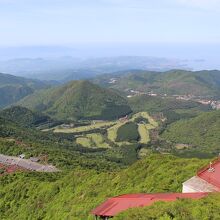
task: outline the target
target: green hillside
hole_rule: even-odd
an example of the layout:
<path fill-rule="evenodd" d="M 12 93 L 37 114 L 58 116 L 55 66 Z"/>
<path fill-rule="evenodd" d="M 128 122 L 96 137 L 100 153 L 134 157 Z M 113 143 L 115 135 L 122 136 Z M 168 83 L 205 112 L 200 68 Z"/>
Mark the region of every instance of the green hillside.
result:
<path fill-rule="evenodd" d="M 62 169 L 70 169 L 78 167 L 87 168 L 92 168 L 96 170 L 106 170 L 119 169 L 120 167 L 124 167 L 125 163 L 130 160 L 130 155 L 126 155 L 122 153 L 119 153 L 109 149 L 108 151 L 104 149 L 91 149 L 85 148 L 75 142 L 75 137 L 70 134 L 55 134 L 48 132 L 41 132 L 40 130 L 30 127 L 27 128 L 16 123 L 10 120 L 6 119 L 0 117 L 0 154 L 15 156 L 24 153 L 28 159 L 31 156 L 37 157 L 44 154 L 47 158 L 48 162 Z M 118 160 L 118 154 L 121 157 Z"/>
<path fill-rule="evenodd" d="M 193 152 L 197 152 L 199 154 L 205 153 L 206 156 L 211 155 L 217 155 L 220 151 L 220 145 L 219 147 L 220 139 L 220 111 L 215 111 L 207 113 L 203 113 L 196 117 L 191 119 L 178 121 L 169 125 L 162 135 L 162 138 L 166 139 L 166 140 L 175 144 L 185 144 L 189 146 L 182 151 L 184 152 L 192 155 Z"/>
<path fill-rule="evenodd" d="M 0 215 L 5 219 L 48 219 L 52 220 L 63 219 L 72 219 L 76 220 L 95 219 L 90 215 L 90 211 L 106 199 L 113 196 L 128 193 L 172 192 L 181 191 L 181 183 L 194 175 L 197 169 L 207 163 L 207 160 L 189 159 L 181 159 L 171 156 L 153 155 L 136 163 L 130 167 L 121 171 L 105 172 L 98 172 L 92 169 L 84 169 L 76 168 L 69 172 L 64 172 L 59 174 L 23 173 L 0 177 L 1 190 L 0 205 Z M 164 172 L 168 170 L 170 172 Z"/>
<path fill-rule="evenodd" d="M 0 73 L 0 98 L 1 96 L 0 103 L 0 108 L 1 108 L 14 103 L 28 95 L 33 93 L 36 90 L 48 87 L 49 86 L 45 83 L 38 80 L 25 79 L 25 78 L 15 76 L 7 74 L 4 74 Z"/>
<path fill-rule="evenodd" d="M 184 118 L 188 118 L 197 116 L 199 113 L 209 111 L 211 110 L 211 107 L 198 103 L 191 101 L 178 100 L 174 98 L 170 97 L 163 98 L 159 97 L 154 97 L 147 95 L 139 95 L 128 99 L 128 102 L 133 112 L 146 111 L 147 111 L 152 114 L 161 113 L 167 118 L 167 123 L 168 123 Z"/>
<path fill-rule="evenodd" d="M 176 95 L 181 95 L 190 94 L 198 96 L 220 96 L 220 71 L 200 71 L 196 72 L 181 70 L 171 70 L 173 71 L 161 72 L 139 71 L 132 71 L 121 73 L 109 75 L 100 76 L 92 81 L 105 87 L 109 87 L 123 91 L 131 89 L 140 91 L 145 92 L 153 92 L 161 94 Z M 109 83 L 113 77 L 116 80 L 115 83 Z"/>
<path fill-rule="evenodd" d="M 100 131 L 94 130 L 89 134 L 87 134 L 89 138 L 94 140 L 93 144 L 90 142 L 88 147 L 83 145 L 82 143 L 78 143 L 79 134 L 65 133 L 54 133 L 50 131 L 46 132 L 35 128 L 32 124 L 22 124 L 26 121 L 28 114 L 25 114 L 23 120 L 20 116 L 14 121 L 11 120 L 14 118 L 3 118 L 0 115 L 0 153 L 13 156 L 17 156 L 23 153 L 28 157 L 33 156 L 37 157 L 41 155 L 46 155 L 49 162 L 58 167 L 64 169 L 76 167 L 84 167 L 102 170 L 109 169 L 107 170 L 118 169 L 134 162 L 138 159 L 137 153 L 138 154 L 136 145 L 122 146 L 117 146 L 113 145 L 110 149 Z"/>
<path fill-rule="evenodd" d="M 50 117 L 42 114 L 38 112 L 34 112 L 26 108 L 19 106 L 13 106 L 4 110 L 0 111 L 0 117 L 10 120 L 20 125 L 27 127 L 35 127 L 40 126 L 46 124 L 53 124 L 52 118 L 51 120 Z"/>
<path fill-rule="evenodd" d="M 210 158 L 216 157 L 220 151 L 220 111 L 212 111 L 209 107 L 190 101 L 182 101 L 168 96 L 160 97 L 153 97 L 146 95 L 140 95 L 127 99 L 121 96 L 120 89 L 126 93 L 128 88 L 134 88 L 140 90 L 154 91 L 168 94 L 183 93 L 187 91 L 197 94 L 203 90 L 202 95 L 212 96 L 217 95 L 219 88 L 218 71 L 191 72 L 187 71 L 171 71 L 163 73 L 159 73 L 138 71 L 127 75 L 121 75 L 111 87 L 118 89 L 116 93 L 112 88 L 105 89 L 87 81 L 73 81 L 61 86 L 35 91 L 39 87 L 31 87 L 33 93 L 19 101 L 19 106 L 14 106 L 0 111 L 0 154 L 15 156 L 22 154 L 27 158 L 38 157 L 40 163 L 53 165 L 59 169 L 59 173 L 47 173 L 20 171 L 15 173 L 0 175 L 0 219 L 9 220 L 37 219 L 42 220 L 61 220 L 65 219 L 78 220 L 92 220 L 91 210 L 110 197 L 128 193 L 181 192 L 183 182 L 193 176 L 197 170 L 210 162 Z M 212 195 L 200 200 L 180 200 L 170 203 L 157 203 L 150 207 L 128 210 L 118 215 L 115 219 L 131 220 L 142 219 L 157 220 L 179 220 L 218 219 L 219 205 L 219 195 Z M 55 124 L 45 130 L 42 125 L 63 121 L 60 125 Z M 99 83 L 109 88 L 108 77 L 106 84 L 102 79 Z"/>
<path fill-rule="evenodd" d="M 87 81 L 72 81 L 66 85 L 36 92 L 32 95 L 25 98 L 18 103 L 25 107 L 32 109 L 41 111 L 55 118 L 62 119 L 113 119 L 127 114 L 131 112 L 126 100 L 113 91 L 101 88 Z"/>

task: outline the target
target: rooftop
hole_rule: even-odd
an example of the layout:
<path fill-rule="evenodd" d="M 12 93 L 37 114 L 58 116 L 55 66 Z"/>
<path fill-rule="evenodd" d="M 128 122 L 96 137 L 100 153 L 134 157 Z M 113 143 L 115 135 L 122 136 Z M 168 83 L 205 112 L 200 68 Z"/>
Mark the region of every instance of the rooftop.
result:
<path fill-rule="evenodd" d="M 175 201 L 175 200 L 183 198 L 198 199 L 206 196 L 209 193 L 203 193 L 199 192 L 201 193 L 166 193 L 146 194 L 131 194 L 123 195 L 111 198 L 107 200 L 99 206 L 92 211 L 92 214 L 103 217 L 112 217 L 116 215 L 121 212 L 130 208 L 139 207 L 149 206 L 158 201 L 167 201 L 165 202 L 171 201 Z"/>
<path fill-rule="evenodd" d="M 212 162 L 209 166 L 205 166 L 205 167 L 198 171 L 197 176 L 209 183 L 219 188 L 220 188 L 220 159 L 218 158 Z"/>

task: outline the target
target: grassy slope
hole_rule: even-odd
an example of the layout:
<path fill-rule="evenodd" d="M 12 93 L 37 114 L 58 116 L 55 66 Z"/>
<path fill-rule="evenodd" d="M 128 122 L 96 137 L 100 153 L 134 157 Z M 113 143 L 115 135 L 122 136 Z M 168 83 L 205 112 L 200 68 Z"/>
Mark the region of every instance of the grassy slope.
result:
<path fill-rule="evenodd" d="M 110 119 L 116 118 L 122 116 L 120 115 L 125 115 L 131 111 L 130 107 L 127 105 L 127 101 L 111 90 L 103 89 L 87 81 L 74 81 L 62 86 L 38 92 L 22 100 L 19 104 L 20 104 L 31 109 L 40 110 L 54 117 L 61 119 L 89 118 Z"/>
<path fill-rule="evenodd" d="M 76 169 L 69 173 L 65 173 L 55 176 L 52 174 L 20 174 L 0 177 L 1 188 L 0 189 L 0 205 L 1 215 L 6 219 L 57 219 L 76 219 L 78 220 L 93 219 L 92 215 L 89 218 L 89 212 L 99 204 L 109 197 L 127 193 L 167 192 L 181 191 L 181 183 L 193 175 L 199 167 L 203 166 L 208 161 L 195 159 L 181 159 L 171 156 L 153 155 L 136 163 L 127 169 L 118 172 L 108 173 L 97 173 L 97 171 Z M 169 172 L 164 171 L 169 170 Z"/>
<path fill-rule="evenodd" d="M 72 128 L 62 128 L 59 126 L 48 130 L 53 130 L 54 133 L 69 133 L 69 134 L 73 133 L 73 135 L 77 135 L 77 140 L 76 138 L 77 143 L 83 146 L 88 147 L 108 147 L 112 144 L 115 146 L 121 146 L 128 145 L 134 142 L 137 142 L 138 137 L 140 134 L 141 139 L 140 143 L 146 144 L 150 141 L 149 134 L 149 130 L 158 127 L 158 123 L 146 112 L 139 112 L 135 114 L 129 119 L 124 121 L 117 120 L 113 121 L 104 121 L 96 122 L 94 121 L 89 125 Z M 118 135 L 118 131 L 129 122 L 135 123 L 135 127 L 133 133 L 136 133 L 136 138 L 132 141 L 129 136 L 131 132 L 129 128 L 125 129 L 127 132 L 127 137 L 122 139 L 125 141 L 120 140 L 119 136 L 121 136 L 123 136 L 124 132 L 123 130 L 120 135 Z M 139 122 L 143 122 L 144 120 L 146 124 L 144 125 L 139 124 Z M 94 132 L 97 132 L 97 135 L 95 136 Z M 137 132 L 138 129 L 138 134 Z"/>
<path fill-rule="evenodd" d="M 90 133 L 92 134 L 88 134 L 84 136 L 79 137 L 76 139 L 76 143 L 77 143 L 83 146 L 83 147 L 96 148 L 110 148 L 110 147 L 105 141 L 103 136 L 99 133 Z"/>
<path fill-rule="evenodd" d="M 140 137 L 140 143 L 141 143 L 145 144 L 149 142 L 150 140 L 149 132 L 146 125 L 144 124 L 139 124 L 138 126 L 138 130 Z"/>
<path fill-rule="evenodd" d="M 56 132 L 59 133 L 59 132 L 66 133 L 75 133 L 84 132 L 96 129 L 107 128 L 112 126 L 117 122 L 113 121 L 100 121 L 102 122 L 97 122 L 93 124 L 84 126 L 84 125 L 79 127 L 71 128 L 62 128 L 58 126 L 58 127 L 52 129 L 56 134 Z"/>

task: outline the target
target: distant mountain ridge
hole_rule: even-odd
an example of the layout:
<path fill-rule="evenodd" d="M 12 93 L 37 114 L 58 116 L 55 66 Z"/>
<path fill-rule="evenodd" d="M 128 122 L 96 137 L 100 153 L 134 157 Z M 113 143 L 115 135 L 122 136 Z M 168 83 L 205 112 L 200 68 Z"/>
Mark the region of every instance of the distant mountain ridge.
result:
<path fill-rule="evenodd" d="M 220 71 L 216 70 L 208 71 L 199 71 L 195 72 L 183 70 L 173 70 L 165 72 L 142 71 L 136 70 L 138 71 L 125 71 L 124 73 L 104 75 L 105 76 L 100 76 L 91 81 L 103 86 L 112 88 L 117 89 L 122 91 L 129 90 L 136 90 L 144 92 L 152 92 L 161 94 L 176 95 L 184 95 L 189 94 L 197 96 L 220 96 Z M 111 78 L 114 78 L 114 83 L 110 83 Z"/>
<path fill-rule="evenodd" d="M 113 91 L 111 90 L 102 88 L 87 81 L 72 81 L 65 85 L 45 90 L 39 91 L 21 100 L 18 104 L 27 108 L 40 111 L 58 119 L 78 119 L 82 118 L 87 119 L 111 119 L 126 115 L 132 111 L 127 103 L 127 100 L 123 98 Z"/>
<path fill-rule="evenodd" d="M 44 82 L 37 80 L 28 79 L 7 74 L 0 73 L 0 107 L 6 107 L 6 106 L 16 102 L 21 99 L 39 89 L 43 89 L 48 87 L 48 84 Z"/>
<path fill-rule="evenodd" d="M 51 53 L 53 56 L 50 58 L 40 58 L 39 59 L 40 55 L 36 56 L 39 58 L 21 58 L 21 54 L 26 50 L 23 47 L 22 51 L 20 47 L 19 52 L 19 59 L 13 59 L 5 61 L 0 61 L 0 72 L 6 72 L 21 76 L 40 79 L 41 80 L 54 80 L 58 81 L 77 80 L 87 79 L 101 74 L 109 73 L 131 69 L 151 70 L 160 71 L 169 70 L 175 68 L 188 69 L 188 68 L 184 61 L 173 59 L 162 58 L 141 56 L 123 56 L 109 57 L 85 58 L 66 56 L 57 56 L 53 57 L 56 50 L 52 50 Z M 43 50 L 48 48 L 39 48 L 40 50 L 38 52 Z M 25 48 L 30 50 L 32 48 Z M 1 55 L 2 50 L 0 50 Z"/>

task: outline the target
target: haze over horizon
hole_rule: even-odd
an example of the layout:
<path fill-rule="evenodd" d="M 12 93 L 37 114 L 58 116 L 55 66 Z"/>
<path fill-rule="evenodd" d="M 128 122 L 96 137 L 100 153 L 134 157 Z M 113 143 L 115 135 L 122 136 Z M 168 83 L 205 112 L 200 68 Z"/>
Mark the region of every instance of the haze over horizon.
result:
<path fill-rule="evenodd" d="M 186 59 L 190 60 L 192 69 L 220 69 L 219 59 L 220 39 L 220 31 L 218 27 L 218 23 L 220 19 L 220 0 L 163 0 L 152 1 L 134 0 L 95 0 L 91 1 L 85 0 L 80 1 L 60 0 L 22 0 L 18 1 L 10 0 L 0 0 L 0 27 L 2 31 L 0 38 L 0 60 L 19 58 L 56 57 L 65 56 L 86 57 L 127 56 L 144 56 L 163 57 L 175 59 Z"/>

